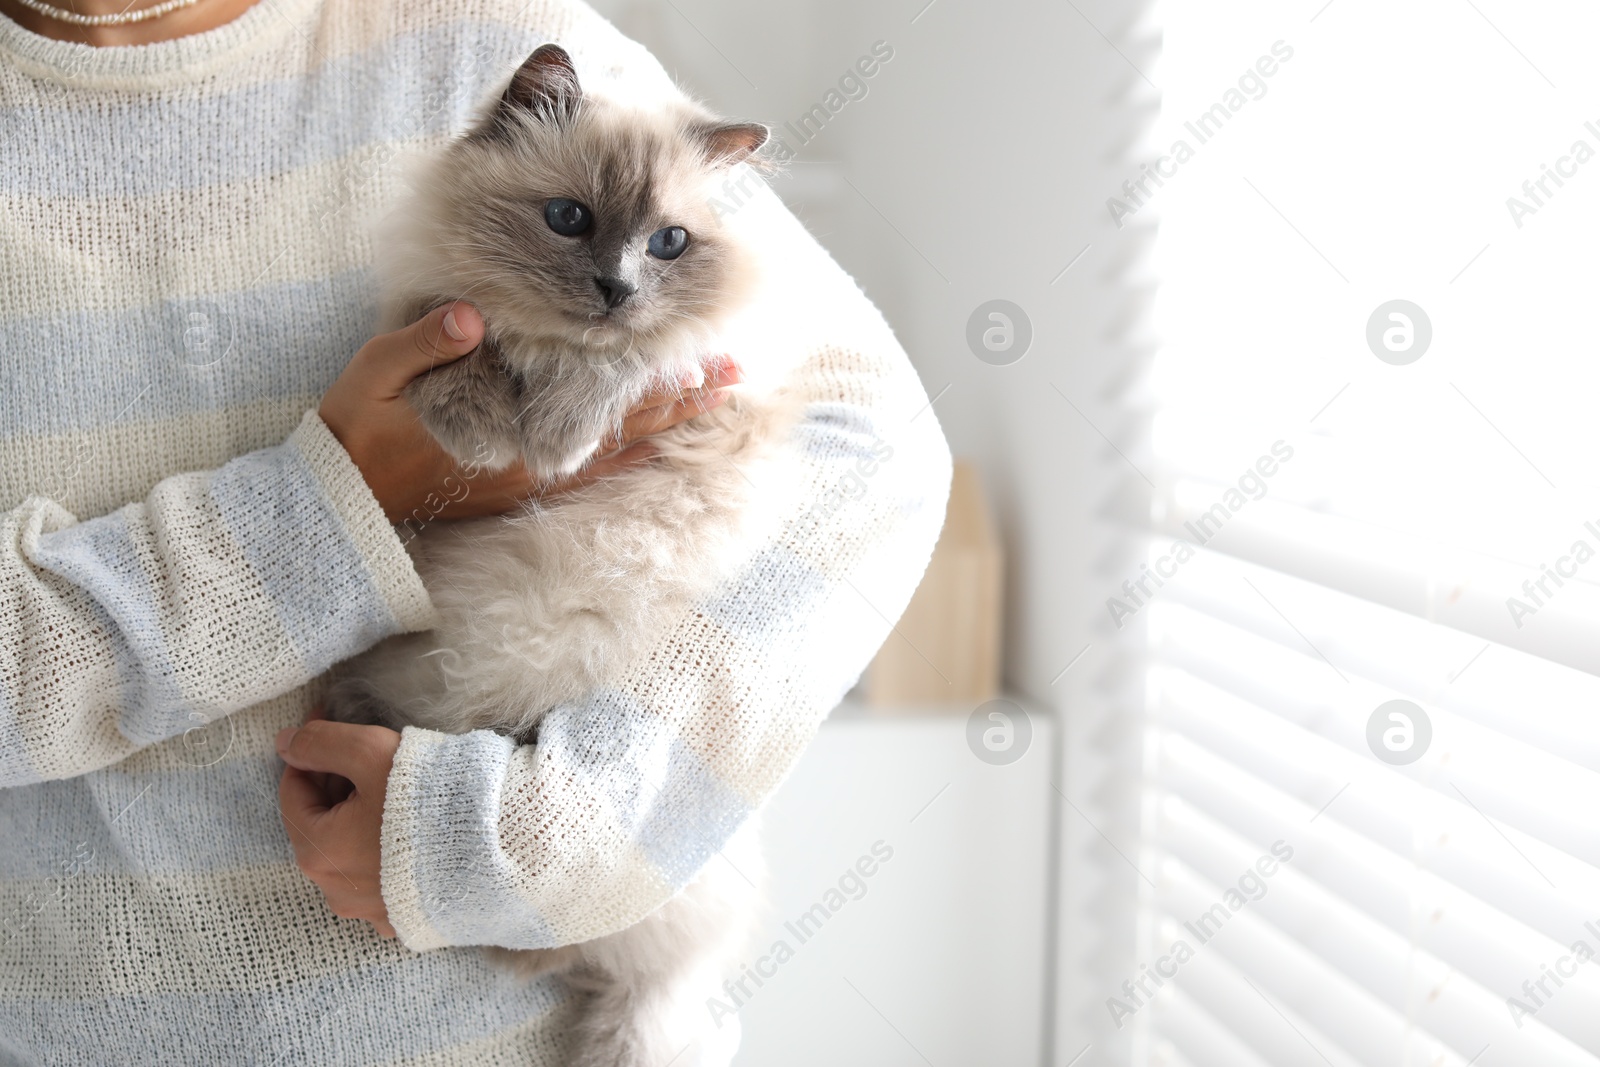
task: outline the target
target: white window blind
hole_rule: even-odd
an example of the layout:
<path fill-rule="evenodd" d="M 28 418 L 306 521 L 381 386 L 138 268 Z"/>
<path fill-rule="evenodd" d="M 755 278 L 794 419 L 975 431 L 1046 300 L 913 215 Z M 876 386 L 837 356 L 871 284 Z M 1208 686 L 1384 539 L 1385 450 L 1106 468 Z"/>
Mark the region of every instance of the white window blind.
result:
<path fill-rule="evenodd" d="M 1593 294 L 1600 290 L 1600 80 L 1587 54 L 1600 22 L 1589 4 L 1312 2 L 1164 4 L 1160 116 L 1144 151 L 1161 184 L 1136 165 L 1106 211 L 1129 225 L 1159 221 L 1149 448 L 1129 457 L 1157 487 L 1146 553 L 1105 608 L 1120 628 L 1143 627 L 1149 650 L 1142 791 L 1140 972 L 1107 979 L 1107 1011 L 1135 1032 L 1138 1063 L 1204 1066 L 1594 1067 L 1600 1060 L 1600 450 Z M 1397 699 L 1422 710 L 1402 721 L 1373 714 Z M 1410 722 L 1413 762 L 1397 763 Z"/>

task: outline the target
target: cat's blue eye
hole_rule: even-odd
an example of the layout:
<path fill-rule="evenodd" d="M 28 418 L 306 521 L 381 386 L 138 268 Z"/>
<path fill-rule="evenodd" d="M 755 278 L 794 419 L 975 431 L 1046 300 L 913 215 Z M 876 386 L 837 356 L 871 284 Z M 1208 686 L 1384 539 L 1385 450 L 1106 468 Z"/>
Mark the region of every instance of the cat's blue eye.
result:
<path fill-rule="evenodd" d="M 591 211 L 585 205 L 569 199 L 555 198 L 547 202 L 545 209 L 546 222 L 555 233 L 565 236 L 577 236 L 589 230 L 592 226 L 593 218 Z"/>
<path fill-rule="evenodd" d="M 688 235 L 684 227 L 670 226 L 657 231 L 648 239 L 648 251 L 654 257 L 665 260 L 671 260 L 680 256 L 688 246 Z"/>

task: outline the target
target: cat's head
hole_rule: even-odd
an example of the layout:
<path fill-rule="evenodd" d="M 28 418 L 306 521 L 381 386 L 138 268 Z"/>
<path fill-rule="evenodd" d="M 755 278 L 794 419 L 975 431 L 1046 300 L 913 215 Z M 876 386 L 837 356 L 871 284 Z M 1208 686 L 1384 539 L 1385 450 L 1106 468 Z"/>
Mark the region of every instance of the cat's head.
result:
<path fill-rule="evenodd" d="M 702 337 L 744 298 L 754 262 L 714 207 L 728 169 L 751 158 L 768 138 L 764 125 L 721 122 L 687 100 L 637 107 L 583 91 L 568 53 L 553 44 L 533 51 L 477 126 L 449 149 L 428 190 L 435 274 L 453 282 L 443 297 L 468 299 L 481 308 L 495 333 L 565 348 L 580 347 L 598 362 L 614 362 L 632 352 L 681 348 L 686 335 Z"/>
<path fill-rule="evenodd" d="M 431 163 L 416 194 L 399 213 L 381 268 L 387 275 L 395 327 L 448 300 L 465 299 L 483 311 L 487 334 L 479 352 L 416 379 L 405 394 L 430 432 L 456 459 L 473 462 L 486 445 L 500 466 L 516 455 L 541 478 L 556 478 L 577 468 L 619 430 L 628 409 L 653 391 L 699 381 L 722 321 L 753 289 L 757 259 L 738 234 L 743 216 L 723 217 L 727 170 L 752 158 L 769 134 L 764 126 L 723 122 L 679 96 L 639 106 L 582 90 L 569 54 L 555 45 L 534 50 L 471 130 Z"/>

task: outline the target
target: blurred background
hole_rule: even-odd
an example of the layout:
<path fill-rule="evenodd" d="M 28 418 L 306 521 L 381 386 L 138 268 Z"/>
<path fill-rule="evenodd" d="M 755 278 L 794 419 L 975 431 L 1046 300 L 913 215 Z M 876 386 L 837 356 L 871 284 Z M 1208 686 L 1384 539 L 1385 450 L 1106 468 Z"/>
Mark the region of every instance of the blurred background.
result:
<path fill-rule="evenodd" d="M 739 1004 L 744 1064 L 1512 1067 L 1600 1064 L 1600 832 L 1600 684 L 1600 495 L 1595 492 L 1594 236 L 1600 202 L 1600 76 L 1588 55 L 1598 16 L 1575 2 L 1328 0 L 1188 3 L 862 0 L 599 0 L 598 7 L 719 113 L 766 122 L 797 156 L 774 187 L 886 314 L 918 369 L 962 468 L 945 535 L 922 591 L 855 695 L 834 716 L 766 814 L 775 892 L 763 939 L 796 946 Z M 828 919 L 790 931 L 821 903 Z"/>

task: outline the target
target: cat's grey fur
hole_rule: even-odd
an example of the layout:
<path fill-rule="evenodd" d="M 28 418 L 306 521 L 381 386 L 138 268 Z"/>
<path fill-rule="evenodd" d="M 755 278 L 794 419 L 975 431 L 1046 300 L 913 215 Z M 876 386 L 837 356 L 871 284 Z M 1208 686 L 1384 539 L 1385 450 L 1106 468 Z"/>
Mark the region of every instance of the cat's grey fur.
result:
<path fill-rule="evenodd" d="M 430 166 L 382 255 L 390 277 L 389 327 L 397 327 L 452 299 L 468 299 L 483 312 L 487 335 L 479 351 L 417 379 L 406 393 L 430 431 L 461 463 L 502 467 L 519 459 L 540 477 L 557 478 L 583 466 L 636 402 L 671 382 L 699 382 L 721 326 L 754 286 L 760 260 L 716 214 L 714 190 L 766 140 L 761 126 L 721 122 L 686 100 L 638 109 L 582 91 L 568 54 L 548 44 L 532 54 L 474 128 Z M 656 437 L 656 459 L 511 517 L 426 526 L 410 547 L 442 622 L 434 631 L 392 639 L 342 666 L 329 693 L 335 718 L 460 732 L 487 727 L 529 742 L 550 707 L 621 682 L 695 602 L 751 558 L 769 521 L 751 484 L 780 464 L 797 414 L 784 389 L 736 388 L 728 403 Z M 528 972 L 559 970 L 585 998 L 570 1060 L 574 1067 L 665 1067 L 707 1022 L 704 1003 L 743 946 L 757 894 L 744 876 L 760 870 L 759 853 L 743 834 L 729 863 L 718 862 L 644 921 L 604 938 L 564 948 L 514 953 Z M 593 231 L 582 237 L 560 236 L 545 222 L 545 203 L 555 197 L 577 200 L 593 210 Z M 649 234 L 671 224 L 689 231 L 690 247 L 676 260 L 658 260 L 645 253 Z M 617 309 L 609 309 L 598 279 L 625 278 L 638 291 Z"/>

